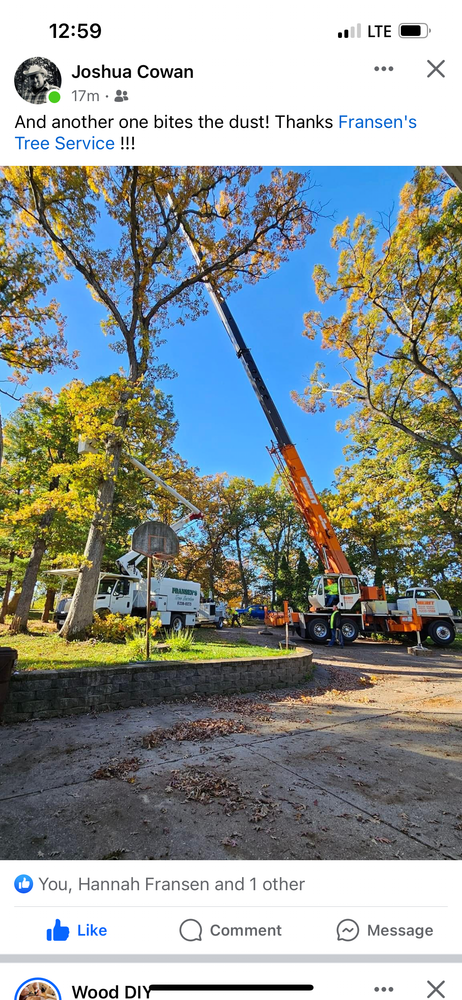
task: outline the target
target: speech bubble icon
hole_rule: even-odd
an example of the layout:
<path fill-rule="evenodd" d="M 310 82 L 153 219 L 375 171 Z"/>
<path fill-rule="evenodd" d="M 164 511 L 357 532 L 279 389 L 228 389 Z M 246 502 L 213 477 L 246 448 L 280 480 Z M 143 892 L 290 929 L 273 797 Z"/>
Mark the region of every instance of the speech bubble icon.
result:
<path fill-rule="evenodd" d="M 342 919 L 337 926 L 337 937 L 338 941 L 352 942 L 358 937 L 360 930 L 359 926 L 354 920 L 348 919 Z"/>
<path fill-rule="evenodd" d="M 192 919 L 187 919 L 180 924 L 179 933 L 183 939 L 189 942 L 202 941 L 202 926 L 199 921 Z"/>

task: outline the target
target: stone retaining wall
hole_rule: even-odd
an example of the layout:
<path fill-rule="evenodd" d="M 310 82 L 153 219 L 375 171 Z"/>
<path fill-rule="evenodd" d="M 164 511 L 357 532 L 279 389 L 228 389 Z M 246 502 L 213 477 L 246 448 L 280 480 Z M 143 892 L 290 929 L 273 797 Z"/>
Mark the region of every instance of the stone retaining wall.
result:
<path fill-rule="evenodd" d="M 198 694 L 235 693 L 301 685 L 312 677 L 312 651 L 298 650 L 285 657 L 261 658 L 184 662 L 179 661 L 139 663 L 104 667 L 16 672 L 11 677 L 9 694 L 4 713 L 4 722 L 11 722 L 103 711 L 158 703 Z"/>

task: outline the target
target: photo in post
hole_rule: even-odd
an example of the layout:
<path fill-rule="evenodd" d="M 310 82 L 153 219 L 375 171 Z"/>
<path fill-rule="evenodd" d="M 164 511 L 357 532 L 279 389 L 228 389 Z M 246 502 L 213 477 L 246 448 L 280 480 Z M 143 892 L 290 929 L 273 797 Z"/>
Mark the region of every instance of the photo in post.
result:
<path fill-rule="evenodd" d="M 1 326 L 3 455 L 0 479 L 2 563 L 0 681 L 3 754 L 1 848 L 3 859 L 449 860 L 460 858 L 459 751 L 461 589 L 460 578 L 460 270 L 462 197 L 455 167 L 94 166 L 5 166 L 0 190 Z M 37 57 L 22 64 L 20 83 L 38 97 L 59 84 Z"/>

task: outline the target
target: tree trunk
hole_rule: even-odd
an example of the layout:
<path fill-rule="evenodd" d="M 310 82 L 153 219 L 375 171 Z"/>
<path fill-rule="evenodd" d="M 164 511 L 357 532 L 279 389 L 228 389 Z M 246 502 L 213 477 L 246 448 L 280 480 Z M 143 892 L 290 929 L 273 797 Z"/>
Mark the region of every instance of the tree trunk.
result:
<path fill-rule="evenodd" d="M 235 531 L 235 540 L 238 559 L 239 570 L 241 579 L 242 591 L 242 596 L 243 606 L 247 607 L 249 603 L 249 596 L 247 583 L 240 544 L 239 532 Z"/>
<path fill-rule="evenodd" d="M 4 594 L 0 613 L 0 623 L 4 624 L 5 620 L 5 616 L 7 612 L 11 588 L 13 570 L 12 568 L 7 571 Z M 15 555 L 15 551 L 10 551 L 9 558 L 9 562 L 11 565 L 14 561 Z"/>
<path fill-rule="evenodd" d="M 95 509 L 86 543 L 83 562 L 80 568 L 77 583 L 67 617 L 60 634 L 68 640 L 84 638 L 92 623 L 94 612 L 94 600 L 98 587 L 101 565 L 108 529 L 110 524 L 117 476 L 122 452 L 122 443 L 117 443 L 107 452 L 112 459 L 112 474 L 101 481 L 96 500 Z"/>
<path fill-rule="evenodd" d="M 50 614 L 54 608 L 54 602 L 56 591 L 53 587 L 47 588 L 44 609 L 42 614 L 41 621 L 47 623 L 49 622 Z"/>
<path fill-rule="evenodd" d="M 11 623 L 9 631 L 14 634 L 21 632 L 27 632 L 28 619 L 41 562 L 46 549 L 46 537 L 42 534 L 34 543 L 29 561 L 24 578 L 20 595 L 15 614 Z M 47 513 L 41 521 L 48 517 Z M 53 511 L 48 513 L 53 515 Z"/>
<path fill-rule="evenodd" d="M 20 590 L 16 590 L 12 598 L 7 607 L 7 614 L 15 614 L 17 606 L 19 601 L 20 595 Z"/>
<path fill-rule="evenodd" d="M 277 585 L 279 573 L 279 549 L 274 550 L 273 577 L 272 581 L 271 602 L 271 610 L 275 610 L 276 599 L 277 595 Z"/>
<path fill-rule="evenodd" d="M 371 549 L 372 553 L 373 561 L 375 565 L 374 580 L 374 585 L 379 587 L 383 586 L 383 572 L 381 562 L 381 558 L 378 547 L 377 540 L 375 537 L 372 537 L 371 542 Z"/>

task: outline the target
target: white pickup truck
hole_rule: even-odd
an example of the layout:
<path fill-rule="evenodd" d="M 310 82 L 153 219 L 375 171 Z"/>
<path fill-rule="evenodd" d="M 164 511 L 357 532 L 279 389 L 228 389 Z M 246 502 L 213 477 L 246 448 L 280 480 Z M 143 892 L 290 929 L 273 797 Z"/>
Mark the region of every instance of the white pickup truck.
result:
<path fill-rule="evenodd" d="M 218 628 L 222 628 L 227 606 L 208 601 L 201 603 L 201 588 L 199 583 L 162 577 L 162 579 L 151 578 L 151 615 L 160 617 L 163 626 L 178 631 L 185 627 L 191 627 L 197 624 L 213 624 Z M 94 609 L 96 613 L 106 610 L 117 614 L 146 617 L 146 597 L 147 589 L 146 580 L 137 576 L 130 576 L 123 574 L 101 573 L 98 590 L 94 603 Z M 64 598 L 58 602 L 54 617 L 58 629 L 64 624 L 72 598 Z"/>

